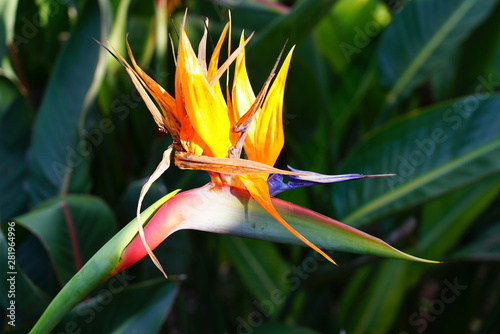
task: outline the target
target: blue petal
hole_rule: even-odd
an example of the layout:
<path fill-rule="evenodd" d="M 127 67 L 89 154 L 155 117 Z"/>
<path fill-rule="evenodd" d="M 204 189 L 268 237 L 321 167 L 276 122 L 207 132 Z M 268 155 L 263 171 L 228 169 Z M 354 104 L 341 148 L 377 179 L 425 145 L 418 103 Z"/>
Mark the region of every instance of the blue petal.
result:
<path fill-rule="evenodd" d="M 313 185 L 346 181 L 359 179 L 392 176 L 396 175 L 394 174 L 368 175 L 360 174 L 326 175 L 307 171 L 298 170 L 288 166 L 291 171 L 306 175 L 300 175 L 294 176 L 286 175 L 288 181 L 286 184 L 282 174 L 274 174 L 268 178 L 268 183 L 270 195 L 274 196 L 284 191 L 297 188 L 313 186 Z"/>

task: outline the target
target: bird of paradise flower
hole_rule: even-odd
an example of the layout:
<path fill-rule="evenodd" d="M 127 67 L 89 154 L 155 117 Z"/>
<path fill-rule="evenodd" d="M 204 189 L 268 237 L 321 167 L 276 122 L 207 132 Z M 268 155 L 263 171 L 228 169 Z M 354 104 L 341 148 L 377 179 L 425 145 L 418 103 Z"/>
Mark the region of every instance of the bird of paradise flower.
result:
<path fill-rule="evenodd" d="M 148 255 L 166 277 L 164 270 L 151 251 L 172 233 L 181 229 L 194 229 L 256 238 L 265 240 L 294 242 L 282 232 L 271 226 L 271 217 L 283 226 L 302 243 L 309 246 L 333 263 L 332 259 L 316 245 L 348 251 L 430 263 L 436 262 L 415 257 L 398 250 L 379 239 L 310 210 L 278 199 L 272 196 L 286 190 L 318 184 L 389 175 L 324 175 L 292 168 L 288 171 L 273 167 L 284 144 L 282 119 L 284 86 L 293 51 L 292 47 L 276 75 L 276 66 L 256 96 L 250 84 L 245 63 L 245 48 L 253 34 L 246 39 L 242 36 L 239 45 L 222 65 L 218 64 L 221 49 L 227 35 L 231 35 L 231 21 L 225 27 L 208 62 L 206 57 L 207 27 L 200 44 L 199 51 L 196 55 L 182 25 L 179 34 L 179 45 L 176 59 L 175 98 L 167 92 L 138 66 L 127 43 L 131 65 L 114 49 L 108 51 L 122 64 L 150 111 L 160 130 L 170 133 L 174 143 L 164 152 L 162 160 L 142 189 L 137 208 L 137 218 L 121 230 L 88 261 L 62 289 L 49 305 L 30 333 L 47 333 L 83 298 L 99 284 Z M 176 166 L 182 169 L 206 170 L 212 181 L 204 187 L 183 192 L 174 191 L 140 213 L 142 200 L 150 185 L 169 168 L 172 155 Z M 234 62 L 235 66 L 232 84 L 227 78 L 225 93 L 221 88 L 219 80 Z M 311 236 L 315 238 L 315 244 L 309 241 Z M 292 222 L 301 232 L 290 226 Z"/>
<path fill-rule="evenodd" d="M 229 50 L 227 59 L 219 68 L 219 56 L 227 34 L 231 35 L 231 21 L 226 24 L 208 62 L 206 52 L 208 25 L 207 21 L 197 55 L 193 49 L 182 24 L 180 29 L 175 78 L 175 98 L 150 77 L 138 66 L 127 42 L 127 49 L 132 66 L 116 51 L 111 52 L 122 64 L 147 106 L 160 130 L 172 135 L 173 143 L 164 153 L 163 160 L 143 188 L 137 209 L 137 219 L 140 237 L 148 254 L 159 269 L 165 274 L 160 264 L 152 252 L 144 235 L 140 213 L 141 202 L 148 188 L 169 166 L 173 149 L 175 165 L 181 169 L 206 170 L 212 179 L 209 187 L 213 190 L 223 187 L 232 187 L 245 191 L 277 221 L 298 239 L 335 264 L 332 258 L 287 223 L 273 205 L 271 196 L 285 190 L 322 183 L 335 182 L 364 178 L 390 176 L 394 174 L 372 175 L 351 174 L 347 175 L 323 175 L 291 168 L 287 171 L 273 167 L 284 145 L 284 135 L 282 118 L 285 83 L 294 47 L 289 52 L 276 76 L 277 62 L 260 91 L 255 95 L 248 77 L 245 61 L 245 47 L 254 34 L 245 39 L 242 32 L 239 46 L 232 54 Z M 228 73 L 225 94 L 219 82 L 223 74 L 229 71 L 229 66 L 235 62 L 233 81 L 231 85 Z M 290 178 L 288 183 L 283 182 L 283 174 Z M 241 158 L 244 151 L 246 159 Z"/>

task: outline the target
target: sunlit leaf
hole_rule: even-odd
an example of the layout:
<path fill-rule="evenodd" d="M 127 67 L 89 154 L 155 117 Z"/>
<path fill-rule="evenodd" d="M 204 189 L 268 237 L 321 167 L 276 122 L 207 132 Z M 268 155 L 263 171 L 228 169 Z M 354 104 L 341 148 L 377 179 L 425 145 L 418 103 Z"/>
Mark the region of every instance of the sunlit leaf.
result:
<path fill-rule="evenodd" d="M 353 182 L 335 185 L 333 202 L 338 216 L 343 222 L 358 226 L 388 214 L 400 211 L 488 176 L 500 170 L 500 137 L 498 131 L 500 124 L 500 115 L 497 111 L 500 106 L 500 96 L 475 95 L 425 109 L 391 123 L 365 138 L 342 164 L 338 172 L 346 171 L 364 173 L 397 173 L 395 177 L 359 182 Z"/>
<path fill-rule="evenodd" d="M 378 47 L 379 64 L 382 76 L 382 84 L 390 88 L 387 98 L 389 104 L 408 95 L 415 88 L 447 62 L 449 56 L 456 52 L 461 43 L 472 31 L 479 24 L 486 18 L 497 1 L 485 0 L 443 0 L 438 2 L 431 0 L 422 0 L 420 1 L 409 1 L 401 12 L 396 15 L 391 23 L 384 32 Z"/>

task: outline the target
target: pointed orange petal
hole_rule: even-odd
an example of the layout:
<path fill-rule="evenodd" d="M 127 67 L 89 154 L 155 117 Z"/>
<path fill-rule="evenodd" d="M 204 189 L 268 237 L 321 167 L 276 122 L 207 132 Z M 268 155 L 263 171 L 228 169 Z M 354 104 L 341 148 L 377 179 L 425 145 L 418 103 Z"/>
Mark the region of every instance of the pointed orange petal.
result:
<path fill-rule="evenodd" d="M 217 44 L 212 54 L 209 65 L 207 74 L 207 78 L 212 78 L 217 71 L 218 69 L 218 65 L 220 53 L 220 51 L 224 42 L 227 32 L 229 28 L 229 23 L 227 23 L 224 28 L 221 34 Z"/>
<path fill-rule="evenodd" d="M 292 48 L 286 58 L 276 78 L 271 87 L 260 112 L 256 114 L 254 122 L 256 126 L 253 141 L 255 148 L 254 152 L 250 152 L 245 145 L 245 150 L 249 158 L 266 164 L 272 166 L 274 165 L 280 153 L 284 143 L 283 120 L 282 122 L 284 88 L 289 66 L 294 48 Z"/>
<path fill-rule="evenodd" d="M 137 64 L 129 44 L 127 40 L 126 46 L 128 54 L 137 76 L 141 79 L 142 83 L 149 93 L 153 97 L 160 107 L 162 112 L 161 115 L 156 115 L 152 113 L 154 118 L 161 117 L 164 124 L 175 140 L 179 139 L 180 121 L 177 117 L 175 99 L 160 85 L 142 70 Z"/>

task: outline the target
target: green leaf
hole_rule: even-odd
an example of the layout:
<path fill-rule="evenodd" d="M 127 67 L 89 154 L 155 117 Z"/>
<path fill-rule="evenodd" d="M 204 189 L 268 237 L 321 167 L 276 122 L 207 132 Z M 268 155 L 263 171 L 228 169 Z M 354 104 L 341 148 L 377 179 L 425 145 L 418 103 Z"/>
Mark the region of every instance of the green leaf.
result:
<path fill-rule="evenodd" d="M 291 45 L 299 43 L 308 37 L 312 28 L 316 26 L 324 15 L 328 14 L 329 10 L 337 0 L 306 0 L 298 2 L 288 14 L 279 16 L 257 34 L 248 46 L 248 63 L 247 67 L 260 77 L 257 79 L 264 81 L 267 77 L 281 50 L 288 40 Z M 259 57 L 252 57 L 251 54 L 257 54 Z"/>
<path fill-rule="evenodd" d="M 432 267 L 405 262 L 385 261 L 382 265 L 372 268 L 372 274 L 368 275 L 364 271 L 357 274 L 349 285 L 348 289 L 351 293 L 342 298 L 343 302 L 337 321 L 341 324 L 347 320 L 345 327 L 348 332 L 357 333 L 368 333 L 389 332 L 395 321 L 399 316 L 404 297 L 409 288 L 418 282 L 423 273 L 428 271 Z M 463 236 L 475 219 L 496 196 L 500 191 L 497 185 L 499 181 L 498 177 L 492 177 L 437 199 L 424 206 L 421 221 L 422 229 L 416 246 L 412 251 L 420 256 L 441 259 Z M 359 286 L 364 287 L 360 296 Z M 357 291 L 354 295 L 351 291 Z"/>
<path fill-rule="evenodd" d="M 337 0 L 306 0 L 298 3 L 293 7 L 290 12 L 277 18 L 266 27 L 256 38 L 251 48 L 257 48 L 265 44 L 279 50 L 283 44 L 287 39 L 291 39 L 292 44 L 306 37 L 314 26 L 319 23 L 318 19 L 328 13 L 330 9 Z"/>
<path fill-rule="evenodd" d="M 137 234 L 137 221 L 134 219 L 99 250 L 71 279 L 51 302 L 30 333 L 47 333 L 56 326 L 71 309 L 97 286 L 111 277 L 115 269 L 121 258 L 124 249 Z M 155 211 L 173 195 L 169 194 L 156 202 L 141 213 L 141 218 L 143 222 L 148 222 Z"/>
<path fill-rule="evenodd" d="M 376 70 L 376 65 L 373 61 L 370 65 L 365 68 L 358 66 L 353 66 L 346 70 L 339 80 L 334 91 L 330 92 L 330 110 L 334 111 L 332 116 L 331 126 L 334 128 L 330 135 L 335 139 L 328 142 L 329 146 L 335 148 L 331 150 L 333 153 L 330 161 L 336 161 L 335 157 L 341 149 L 345 150 L 347 145 L 352 145 L 349 137 L 346 144 L 343 137 L 351 135 L 350 131 L 351 129 L 352 119 L 355 114 L 364 112 L 365 98 L 370 91 L 374 91 L 374 87 Z M 368 115 L 364 114 L 360 117 L 366 119 Z"/>
<path fill-rule="evenodd" d="M 323 113 L 315 117 L 309 117 L 308 110 L 328 110 L 328 104 L 329 84 L 326 78 L 325 74 L 327 70 L 326 64 L 320 56 L 317 42 L 311 37 L 305 39 L 295 51 L 292 60 L 292 69 L 288 74 L 284 104 L 285 106 L 283 117 L 287 134 L 287 143 L 292 153 L 297 154 L 303 153 L 302 147 L 312 141 L 314 137 L 324 138 L 325 127 L 328 123 L 329 113 Z M 323 159 L 324 157 L 305 152 L 309 156 L 302 156 L 299 160 L 315 164 L 312 159 Z M 303 130 L 312 128 L 316 129 L 315 132 Z M 309 83 L 303 86 L 303 82 Z M 324 143 L 324 141 L 319 141 L 319 143 Z M 304 96 L 308 97 L 306 100 Z"/>
<path fill-rule="evenodd" d="M 247 237 L 263 240 L 296 244 L 303 244 L 277 222 L 259 205 L 251 198 L 248 192 L 229 187 L 214 189 L 207 186 L 173 196 L 174 192 L 159 201 L 142 213 L 144 221 L 150 220 L 144 228 L 146 238 L 152 250 L 169 235 L 177 230 L 190 229 Z M 80 300 L 100 282 L 144 257 L 146 253 L 141 241 L 136 234 L 137 229 L 135 219 L 96 253 L 74 277 L 67 283 L 49 306 L 33 331 L 37 333 L 49 330 Z M 320 247 L 418 261 L 426 261 L 401 252 L 378 239 L 309 210 L 274 198 L 273 204 L 287 222 L 301 234 Z M 162 204 L 158 212 L 149 220 L 152 214 Z"/>
<path fill-rule="evenodd" d="M 372 0 L 368 1 L 362 0 L 343 0 L 337 2 L 326 16 L 318 25 L 315 30 L 315 34 L 319 40 L 320 50 L 336 73 L 342 73 L 347 70 L 355 57 L 363 51 L 388 23 L 390 16 L 388 9 L 377 0 Z"/>
<path fill-rule="evenodd" d="M 397 261 L 385 261 L 379 266 L 373 266 L 357 273 L 354 279 L 352 277 L 347 290 L 352 291 L 354 287 L 358 289 L 355 294 L 346 295 L 351 298 L 342 298 L 341 310 L 337 319 L 337 323 L 345 329 L 347 333 L 386 333 L 390 332 L 391 327 L 398 314 L 400 304 L 405 294 L 407 287 L 406 281 L 408 276 L 410 263 Z M 367 275 L 367 269 L 371 270 L 371 274 Z"/>
<path fill-rule="evenodd" d="M 270 243 L 254 240 L 239 238 L 225 237 L 221 239 L 224 248 L 245 285 L 257 300 L 258 302 L 271 301 L 277 297 L 282 298 L 288 289 L 283 276 L 288 270 L 287 265 L 283 260 L 277 250 L 275 245 Z M 272 312 L 268 316 L 276 315 Z"/>
<path fill-rule="evenodd" d="M 32 202 L 37 203 L 60 193 L 75 192 L 84 192 L 88 190 L 89 186 L 87 171 L 88 160 L 94 145 L 90 141 L 85 139 L 84 132 L 85 113 L 90 103 L 95 96 L 97 87 L 101 81 L 105 62 L 105 51 L 91 38 L 104 39 L 107 35 L 107 30 L 108 9 L 105 1 L 86 1 L 84 7 L 80 10 L 77 23 L 63 49 L 60 53 L 57 61 L 35 122 L 29 159 L 30 172 L 29 179 L 29 187 Z"/>
<path fill-rule="evenodd" d="M 376 180 L 355 181 L 334 186 L 333 201 L 337 214 L 346 223 L 358 226 L 383 216 L 403 210 L 486 177 L 500 170 L 500 136 L 498 130 L 500 126 L 500 97 L 483 94 L 464 98 L 418 111 L 391 123 L 367 136 L 351 153 L 342 164 L 339 172 L 372 174 L 381 173 L 397 173 L 398 176 Z"/>
<path fill-rule="evenodd" d="M 453 255 L 453 258 L 462 260 L 483 261 L 493 261 L 500 262 L 500 223 L 496 223 L 482 233 L 476 238 Z"/>
<path fill-rule="evenodd" d="M 492 93 L 494 88 L 498 88 L 498 73 L 500 73 L 500 22 L 498 18 L 500 15 L 500 3 L 497 2 L 496 7 L 489 16 L 469 37 L 463 44 L 461 52 L 458 56 L 459 62 L 455 70 L 454 75 L 446 84 L 452 87 L 456 96 L 464 95 L 473 93 L 477 87 L 478 80 L 490 83 L 484 89 Z M 481 49 L 481 53 L 476 51 Z"/>
<path fill-rule="evenodd" d="M 409 1 L 401 12 L 397 14 L 391 23 L 384 32 L 379 44 L 378 53 L 382 84 L 390 88 L 386 99 L 389 105 L 407 96 L 413 89 L 427 79 L 445 63 L 451 55 L 457 52 L 463 40 L 472 32 L 475 27 L 483 21 L 492 10 L 497 1 L 487 0 L 443 0 L 439 1 L 429 0 Z"/>
<path fill-rule="evenodd" d="M 88 261 L 114 234 L 116 230 L 115 219 L 106 204 L 97 198 L 86 196 L 74 195 L 49 201 L 34 209 L 27 214 L 16 218 L 17 222 L 36 235 L 48 251 L 61 283 L 65 284 L 77 271 L 81 265 Z"/>
<path fill-rule="evenodd" d="M 3 175 L 0 179 L 0 221 L 4 221 L 13 217 L 25 211 L 28 201 L 28 196 L 23 185 L 27 177 L 26 152 L 28 148 L 30 136 L 32 113 L 25 99 L 11 82 L 6 77 L 0 77 L 0 157 L 0 175 Z"/>
<path fill-rule="evenodd" d="M 96 296 L 77 305 L 71 313 L 56 327 L 55 332 L 62 332 L 67 328 L 77 328 L 83 333 L 90 333 L 94 332 L 107 333 L 158 333 L 175 301 L 179 286 L 178 282 L 167 281 L 163 278 L 138 284 L 129 285 L 133 275 L 119 274 L 107 283 L 102 285 Z"/>
<path fill-rule="evenodd" d="M 11 44 L 14 38 L 14 28 L 16 15 L 16 11 L 18 4 L 18 0 L 11 0 L 9 1 L 0 1 L 0 61 L 4 57 L 7 51 L 7 47 Z"/>

